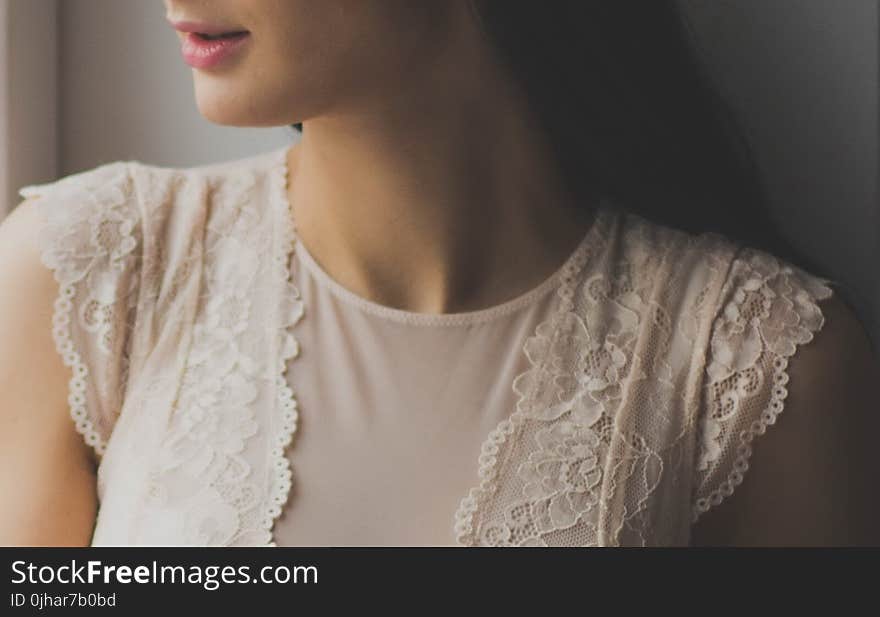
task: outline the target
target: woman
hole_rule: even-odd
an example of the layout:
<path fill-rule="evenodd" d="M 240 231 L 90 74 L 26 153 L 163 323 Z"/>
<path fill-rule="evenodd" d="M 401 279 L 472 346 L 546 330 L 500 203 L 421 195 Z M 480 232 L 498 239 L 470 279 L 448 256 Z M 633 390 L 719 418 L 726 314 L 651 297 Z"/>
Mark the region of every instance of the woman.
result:
<path fill-rule="evenodd" d="M 20 192 L 27 198 L 0 227 L 2 431 L 3 544 L 375 545 L 504 545 L 865 544 L 877 542 L 869 440 L 878 427 L 869 388 L 879 371 L 861 327 L 825 279 L 787 252 L 762 215 L 761 191 L 729 124 L 689 55 L 672 2 L 531 5 L 498 1 L 418 3 L 400 1 L 266 2 L 166 0 L 165 9 L 193 71 L 199 111 L 218 125 L 259 126 L 302 124 L 303 139 L 293 148 L 186 170 L 119 161 Z"/>

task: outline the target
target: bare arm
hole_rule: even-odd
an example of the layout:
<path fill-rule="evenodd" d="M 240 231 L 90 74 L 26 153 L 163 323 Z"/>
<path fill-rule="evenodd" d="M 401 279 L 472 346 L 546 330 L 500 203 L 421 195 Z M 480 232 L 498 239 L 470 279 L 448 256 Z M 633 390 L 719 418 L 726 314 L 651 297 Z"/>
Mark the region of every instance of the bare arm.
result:
<path fill-rule="evenodd" d="M 27 199 L 0 224 L 0 383 L 0 493 L 4 504 L 0 511 L 0 545 L 86 546 L 90 543 L 97 509 L 94 453 L 75 430 L 67 401 L 70 372 L 56 352 L 52 335 L 52 309 L 59 288 L 52 274 L 38 259 L 36 236 L 41 221 L 32 203 Z"/>
<path fill-rule="evenodd" d="M 874 455 L 880 430 L 880 368 L 863 329 L 849 308 L 835 296 L 821 304 L 826 321 L 814 340 L 802 346 L 790 360 L 788 394 L 779 421 L 753 442 L 754 448 L 743 482 L 728 499 L 704 514 L 692 528 L 692 546 L 880 546 L 880 501 L 877 491 L 880 468 Z"/>

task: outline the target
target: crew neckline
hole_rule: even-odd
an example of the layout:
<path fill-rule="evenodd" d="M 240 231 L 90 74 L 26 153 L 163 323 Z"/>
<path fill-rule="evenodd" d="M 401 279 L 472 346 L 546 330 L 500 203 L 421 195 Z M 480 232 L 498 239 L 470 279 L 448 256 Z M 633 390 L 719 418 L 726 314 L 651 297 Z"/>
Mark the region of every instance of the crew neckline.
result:
<path fill-rule="evenodd" d="M 339 299 L 370 314 L 400 323 L 423 326 L 458 326 L 485 323 L 511 314 L 537 302 L 562 284 L 564 275 L 580 261 L 583 255 L 592 248 L 610 213 L 607 200 L 604 196 L 599 199 L 592 222 L 574 249 L 558 268 L 540 283 L 512 298 L 492 306 L 474 310 L 445 313 L 426 313 L 395 308 L 368 299 L 354 292 L 332 277 L 317 261 L 300 239 L 288 194 L 289 182 L 287 164 L 290 145 L 279 149 L 280 159 L 275 165 L 281 165 L 280 174 L 284 181 L 280 183 L 279 207 L 285 215 L 293 245 L 288 260 L 296 259 L 298 263 L 303 265 L 318 283 Z"/>

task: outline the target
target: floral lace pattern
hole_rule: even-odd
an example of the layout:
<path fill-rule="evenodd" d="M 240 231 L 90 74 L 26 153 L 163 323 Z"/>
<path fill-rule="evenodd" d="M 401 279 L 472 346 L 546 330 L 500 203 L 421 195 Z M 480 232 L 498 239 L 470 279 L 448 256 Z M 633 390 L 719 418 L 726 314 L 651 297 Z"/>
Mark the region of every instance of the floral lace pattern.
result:
<path fill-rule="evenodd" d="M 738 458 L 721 454 L 728 433 L 757 415 L 753 409 L 738 408 L 739 398 L 768 392 L 770 413 L 779 413 L 787 379 L 783 357 L 794 353 L 795 345 L 807 342 L 823 324 L 817 301 L 831 294 L 822 280 L 784 265 L 768 254 L 746 249 L 739 253 L 722 237 L 711 233 L 695 236 L 672 233 L 660 238 L 645 220 L 632 215 L 612 237 L 631 248 L 620 258 L 570 280 L 577 283 L 560 290 L 560 311 L 551 320 L 540 325 L 523 347 L 532 367 L 512 384 L 519 397 L 517 411 L 488 437 L 480 459 L 480 484 L 463 500 L 455 517 L 458 543 L 465 546 L 552 546 L 679 545 L 688 543 L 690 517 L 673 515 L 684 505 L 702 513 L 739 483 L 749 451 L 741 447 Z M 762 379 L 765 369 L 755 363 L 765 348 L 777 355 L 768 374 L 774 387 L 765 389 Z M 745 444 L 773 420 L 767 412 L 742 437 Z M 696 392 L 698 383 L 715 396 L 710 410 Z M 712 359 L 703 371 L 698 352 L 710 342 Z M 710 319 L 720 305 L 710 301 L 731 294 L 717 321 Z M 717 479 L 733 467 L 724 483 Z"/>
<path fill-rule="evenodd" d="M 800 345 L 808 343 L 823 326 L 824 319 L 817 302 L 833 295 L 826 281 L 812 276 L 765 253 L 745 248 L 733 263 L 728 285 L 723 294 L 723 307 L 715 322 L 706 374 L 705 401 L 706 412 L 700 419 L 700 452 L 696 466 L 696 497 L 692 514 L 693 522 L 713 506 L 720 504 L 743 480 L 752 451 L 751 442 L 775 423 L 784 406 L 789 378 L 787 372 L 788 360 Z"/>
<path fill-rule="evenodd" d="M 601 262 L 583 276 L 574 269 L 559 290 L 559 312 L 548 321 L 539 325 L 534 336 L 525 341 L 524 351 L 532 367 L 517 378 L 512 386 L 519 397 L 515 414 L 497 428 L 485 445 L 480 470 L 482 483 L 463 500 L 456 515 L 457 541 L 461 545 L 515 546 L 594 545 L 602 543 L 609 496 L 605 485 L 609 461 L 620 456 L 620 463 L 645 474 L 646 498 L 656 488 L 660 477 L 648 467 L 656 455 L 647 440 L 637 433 L 625 434 L 614 427 L 628 382 L 647 379 L 643 357 L 636 355 L 638 335 L 646 320 L 656 327 L 658 351 L 665 351 L 670 321 L 660 307 L 645 300 L 649 296 L 635 292 L 638 279 L 635 272 L 652 272 L 646 265 L 664 250 L 655 242 L 654 250 L 642 254 L 640 263 L 618 262 L 610 276 Z M 622 222 L 607 215 L 599 219 L 590 252 L 602 257 Z M 503 459 L 523 462 L 518 465 L 501 465 Z M 633 516 L 644 510 L 644 499 L 634 510 Z M 578 267 L 594 258 L 585 254 Z M 666 367 L 659 361 L 652 364 L 659 371 Z M 631 233 L 640 234 L 645 229 L 635 226 Z M 623 443 L 626 452 L 617 454 Z M 486 520 L 478 521 L 480 511 Z"/>
<path fill-rule="evenodd" d="M 140 211 L 132 195 L 129 171 L 125 163 L 111 163 L 87 172 L 66 177 L 58 182 L 21 188 L 18 193 L 24 198 L 36 198 L 47 225 L 38 234 L 43 265 L 52 270 L 60 290 L 53 311 L 53 339 L 65 365 L 72 368 L 73 375 L 69 384 L 70 412 L 76 428 L 99 457 L 103 455 L 125 390 L 128 365 L 127 332 L 137 300 L 138 280 L 133 274 L 137 267 L 140 238 Z M 91 366 L 86 360 L 87 356 L 97 356 L 101 359 Z"/>
<path fill-rule="evenodd" d="M 154 537 L 150 540 L 201 546 L 273 545 L 271 530 L 289 491 L 291 473 L 283 452 L 295 429 L 297 417 L 296 402 L 284 378 L 287 360 L 296 355 L 298 346 L 289 329 L 304 312 L 297 290 L 290 283 L 286 257 L 292 249 L 290 233 L 283 224 L 268 225 L 251 204 L 256 192 L 270 203 L 279 204 L 278 192 L 284 190 L 285 176 L 277 166 L 272 174 L 259 178 L 253 169 L 240 169 L 210 187 L 210 201 L 228 207 L 207 224 L 204 252 L 209 256 L 203 267 L 204 290 L 200 296 L 204 307 L 198 313 L 176 408 L 150 479 L 148 507 L 183 516 L 173 538 Z M 259 325 L 278 323 L 274 330 Z M 277 350 L 277 361 L 272 360 L 272 350 Z"/>
<path fill-rule="evenodd" d="M 294 474 L 285 452 L 296 432 L 299 413 L 286 373 L 301 351 L 292 329 L 307 313 L 293 279 L 296 232 L 287 199 L 287 147 L 253 159 L 184 170 L 118 162 L 50 185 L 22 188 L 22 195 L 42 195 L 48 217 L 42 257 L 61 285 L 53 326 L 58 350 L 76 373 L 70 384 L 71 412 L 84 438 L 103 454 L 102 501 L 94 544 L 274 546 L 273 526 L 289 499 Z M 529 366 L 512 382 L 516 408 L 486 436 L 478 461 L 477 483 L 461 500 L 452 522 L 458 546 L 632 546 L 685 544 L 696 517 L 731 494 L 746 470 L 752 440 L 776 420 L 787 394 L 787 360 L 823 326 L 819 301 L 831 295 L 827 282 L 759 251 L 739 247 L 717 234 L 690 235 L 602 205 L 590 231 L 562 272 L 554 313 L 521 345 Z"/>

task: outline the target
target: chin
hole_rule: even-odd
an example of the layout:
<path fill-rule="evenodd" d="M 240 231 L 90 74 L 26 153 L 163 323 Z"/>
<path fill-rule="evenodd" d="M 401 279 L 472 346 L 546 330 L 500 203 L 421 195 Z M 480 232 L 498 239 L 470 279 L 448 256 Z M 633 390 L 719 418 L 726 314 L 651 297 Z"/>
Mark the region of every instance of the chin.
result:
<path fill-rule="evenodd" d="M 201 115 L 210 122 L 220 125 L 241 127 L 256 126 L 265 126 L 266 122 L 262 115 L 249 104 L 247 97 L 243 97 L 237 94 L 234 89 L 224 86 L 220 88 L 197 85 L 195 98 L 197 107 Z"/>
<path fill-rule="evenodd" d="M 252 114 L 241 112 L 241 113 L 227 105 L 220 104 L 207 106 L 199 104 L 199 112 L 205 119 L 214 124 L 223 126 L 238 127 L 249 127 L 270 126 L 267 124 L 255 119 Z"/>
<path fill-rule="evenodd" d="M 302 121 L 296 116 L 291 115 L 291 102 L 288 97 L 280 96 L 274 97 L 258 92 L 258 86 L 252 85 L 233 86 L 225 76 L 212 81 L 211 76 L 198 75 L 195 79 L 195 101 L 200 114 L 210 122 L 220 125 L 238 127 L 271 127 L 288 125 Z M 273 99 L 277 99 L 277 104 L 272 103 Z"/>

